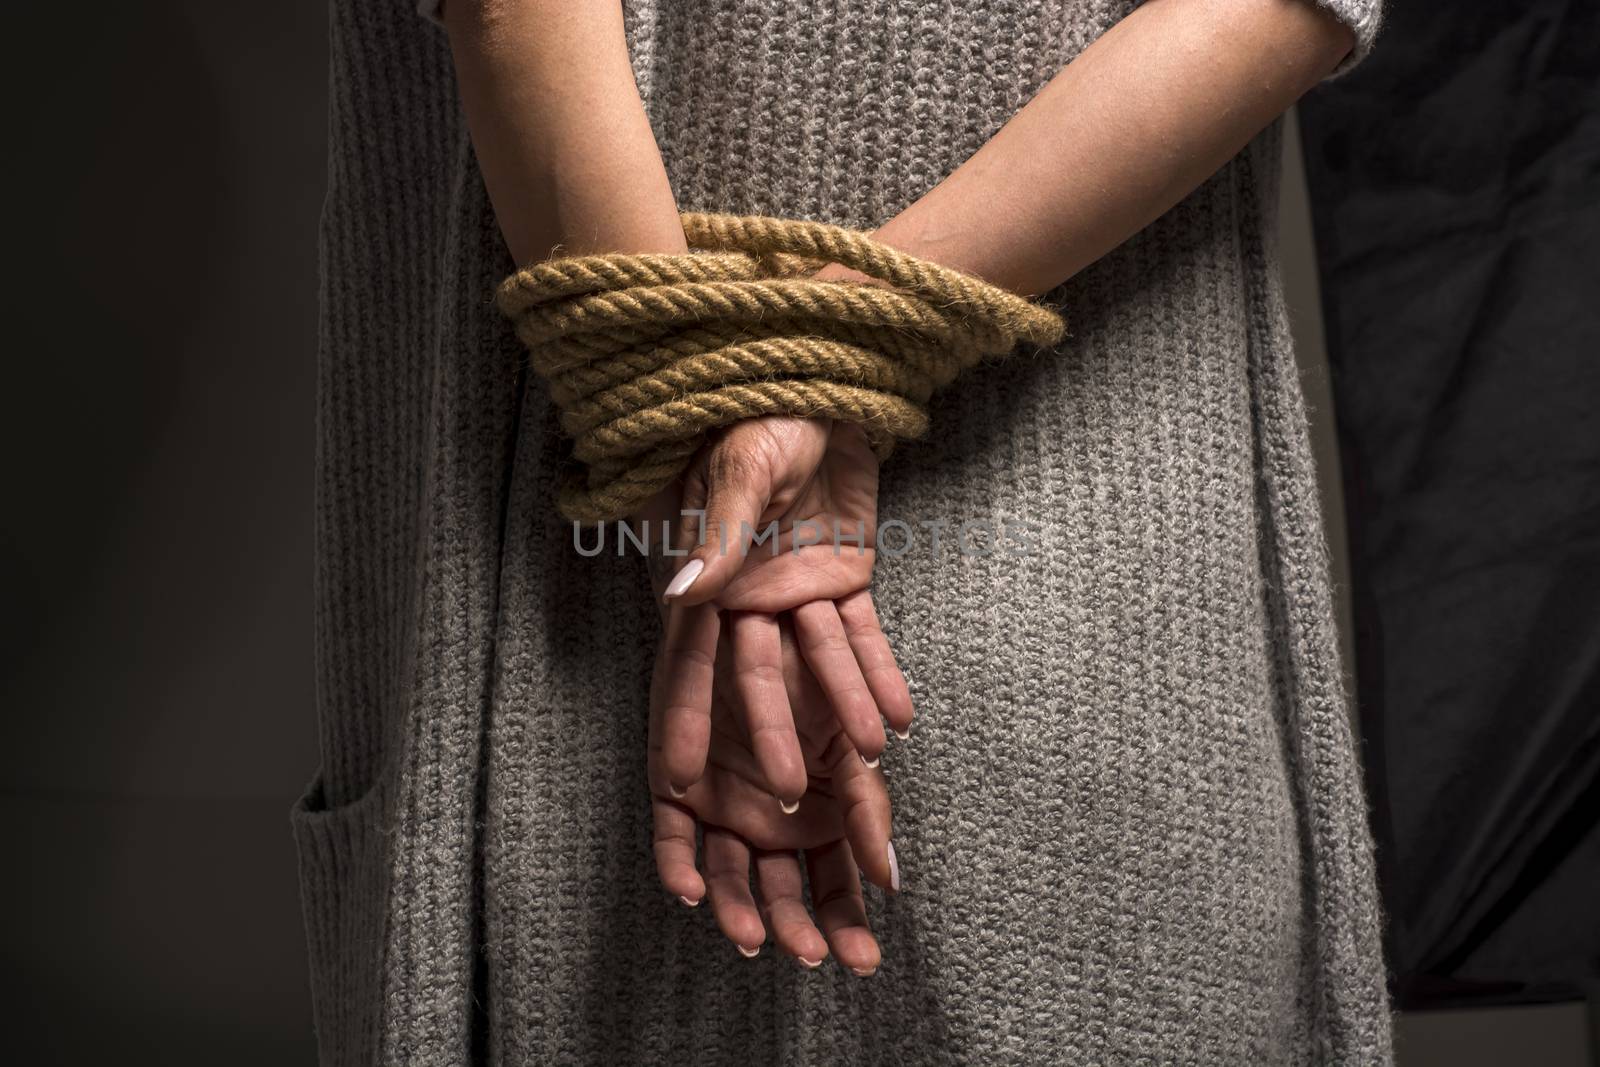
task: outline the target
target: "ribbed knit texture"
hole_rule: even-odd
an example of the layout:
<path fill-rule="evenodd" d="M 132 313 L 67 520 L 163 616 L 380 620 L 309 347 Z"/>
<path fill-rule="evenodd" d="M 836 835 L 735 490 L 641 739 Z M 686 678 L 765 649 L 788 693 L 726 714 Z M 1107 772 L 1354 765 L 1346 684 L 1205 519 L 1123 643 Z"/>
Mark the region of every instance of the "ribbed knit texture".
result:
<path fill-rule="evenodd" d="M 683 910 L 655 883 L 643 773 L 646 687 L 658 626 L 640 559 L 578 556 L 554 502 L 563 451 L 552 408 L 492 295 L 509 270 L 454 97 L 445 39 L 404 0 L 334 0 L 330 188 L 325 214 L 318 493 L 318 653 L 324 768 L 295 813 L 322 1059 L 329 1064 L 1384 1063 L 1390 1048 L 1370 843 L 1340 682 L 1313 466 L 1271 245 L 1279 139 L 1272 129 L 1166 216 L 1051 296 L 1071 313 L 1072 333 L 1056 350 L 984 368 L 931 402 L 929 438 L 899 449 L 884 469 L 881 513 L 918 531 L 918 548 L 879 563 L 875 598 L 921 712 L 910 743 L 887 754 L 903 892 L 889 903 L 868 891 L 885 962 L 875 978 L 803 969 L 769 949 L 747 962 L 715 930 L 707 909 Z M 634 67 L 681 207 L 872 227 L 891 217 L 970 155 L 1061 66 L 1132 7 L 1100 0 L 992 0 L 984 2 L 649 0 L 626 5 Z M 956 556 L 958 523 L 1006 518 L 1039 524 L 1035 555 Z M 1377 0 L 1326 0 L 1370 45 Z M 948 522 L 937 558 L 923 522 Z"/>

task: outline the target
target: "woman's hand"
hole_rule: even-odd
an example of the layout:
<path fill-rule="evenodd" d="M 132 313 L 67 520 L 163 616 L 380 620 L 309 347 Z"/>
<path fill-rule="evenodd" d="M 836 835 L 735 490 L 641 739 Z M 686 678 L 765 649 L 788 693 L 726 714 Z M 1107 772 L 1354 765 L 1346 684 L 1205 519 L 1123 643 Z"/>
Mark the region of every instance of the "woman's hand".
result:
<path fill-rule="evenodd" d="M 682 512 L 704 511 L 703 525 L 693 515 L 682 518 L 678 543 L 695 545 L 664 596 L 686 605 L 715 601 L 724 608 L 773 612 L 809 601 L 838 598 L 868 586 L 875 555 L 878 461 L 858 426 L 828 420 L 770 416 L 744 420 L 727 428 L 685 473 L 680 501 Z"/>
<path fill-rule="evenodd" d="M 739 422 L 702 454 L 684 479 L 683 510 L 705 509 L 705 538 L 680 534 L 679 544 L 701 541 L 665 588 L 670 623 L 656 675 L 662 706 L 662 767 L 672 788 L 682 790 L 697 781 L 704 767 L 711 699 L 708 665 L 716 661 L 723 626 L 714 607 L 728 610 L 727 630 L 733 641 L 728 686 L 737 694 L 756 759 L 772 793 L 783 803 L 796 803 L 807 790 L 806 769 L 784 688 L 779 682 L 782 641 L 776 613 L 790 609 L 795 644 L 856 752 L 875 762 L 885 748 L 884 719 L 901 736 L 910 730 L 913 713 L 909 691 L 881 629 L 867 590 L 875 553 L 877 461 L 860 430 L 854 425 L 775 417 Z M 752 537 L 770 530 L 771 541 L 751 546 Z M 835 543 L 834 530 L 853 539 L 849 545 Z"/>
<path fill-rule="evenodd" d="M 876 518 L 877 461 L 858 429 L 808 420 L 764 419 L 733 426 L 696 464 L 685 481 L 689 500 L 730 533 L 730 556 L 711 555 L 719 567 L 699 597 L 665 598 L 666 630 L 652 679 L 649 774 L 654 806 L 658 870 L 666 887 L 689 904 L 709 896 L 721 929 L 748 956 L 758 949 L 770 928 L 782 950 L 813 966 L 829 951 L 857 974 L 871 974 L 880 954 L 866 923 L 858 869 L 877 885 L 897 891 L 898 875 L 889 836 L 889 805 L 878 763 L 885 741 L 880 713 L 905 737 L 913 714 L 908 690 L 881 631 L 868 592 Z M 733 551 L 741 525 L 763 530 L 776 523 L 777 556 L 765 542 L 744 559 Z M 860 551 L 833 552 L 833 520 L 844 530 L 862 533 Z M 798 850 L 809 871 L 816 921 L 803 907 Z M 819 524 L 828 534 L 821 545 L 794 545 L 807 523 Z M 653 504 L 651 520 L 680 509 L 670 493 Z M 696 868 L 695 829 L 703 827 L 705 876 Z M 748 875 L 754 857 L 758 895 L 752 895 Z M 705 600 L 714 583 L 723 595 Z M 728 499 L 746 501 L 744 515 Z M 714 533 L 703 548 L 718 549 Z"/>
<path fill-rule="evenodd" d="M 890 807 L 882 773 L 854 750 L 824 690 L 806 666 L 788 617 L 775 622 L 780 640 L 776 684 L 794 719 L 808 783 L 793 809 L 775 802 L 753 742 L 749 711 L 736 709 L 742 690 L 736 679 L 746 627 L 738 613 L 734 617 L 713 669 L 709 663 L 693 682 L 711 692 L 710 752 L 704 775 L 681 793 L 663 771 L 664 715 L 668 703 L 660 689 L 667 677 L 658 668 L 650 720 L 650 782 L 653 798 L 655 857 L 664 887 L 693 907 L 708 896 L 720 929 L 747 956 L 754 956 L 770 931 L 782 950 L 808 966 L 818 965 L 830 950 L 840 963 L 863 977 L 877 970 L 881 952 L 867 925 L 858 868 L 872 881 L 890 892 L 899 890 L 898 868 L 890 841 Z M 701 606 L 676 609 L 679 627 L 705 626 L 717 609 Z M 799 851 L 803 852 L 810 882 L 815 921 L 803 902 Z M 696 821 L 702 828 L 704 877 L 696 865 Z M 752 896 L 749 875 L 754 859 L 757 892 Z"/>

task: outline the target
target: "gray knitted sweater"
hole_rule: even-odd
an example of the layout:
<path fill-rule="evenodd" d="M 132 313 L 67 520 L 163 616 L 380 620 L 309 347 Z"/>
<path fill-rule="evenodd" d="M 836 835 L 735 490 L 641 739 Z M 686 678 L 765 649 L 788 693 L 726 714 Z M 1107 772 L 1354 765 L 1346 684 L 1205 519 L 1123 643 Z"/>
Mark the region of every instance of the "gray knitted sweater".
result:
<path fill-rule="evenodd" d="M 921 712 L 912 742 L 887 754 L 904 893 L 870 904 L 885 963 L 866 981 L 830 965 L 811 973 L 771 950 L 746 961 L 715 931 L 708 909 L 682 910 L 655 882 L 644 773 L 646 687 L 658 626 L 639 557 L 581 558 L 551 504 L 561 451 L 545 398 L 490 297 L 509 268 L 458 110 L 444 36 L 405 0 L 332 0 L 331 161 L 325 210 L 317 500 L 317 647 L 323 766 L 295 813 L 319 1041 L 327 1064 L 1380 1063 L 1390 1050 L 1369 832 L 1340 682 L 1315 483 L 1272 247 L 1279 135 L 1270 129 L 1170 213 L 1057 292 L 1072 329 L 1060 350 L 976 371 L 934 403 L 931 439 L 899 451 L 884 469 L 881 512 L 922 534 L 911 550 L 879 562 L 875 596 Z M 952 171 L 1065 63 L 1133 7 L 1117 0 L 639 0 L 626 6 L 634 67 L 681 207 L 879 225 Z M 935 553 L 923 523 L 1011 518 L 1037 527 L 1032 555 Z M 1379 0 L 1323 0 L 1370 46 Z"/>

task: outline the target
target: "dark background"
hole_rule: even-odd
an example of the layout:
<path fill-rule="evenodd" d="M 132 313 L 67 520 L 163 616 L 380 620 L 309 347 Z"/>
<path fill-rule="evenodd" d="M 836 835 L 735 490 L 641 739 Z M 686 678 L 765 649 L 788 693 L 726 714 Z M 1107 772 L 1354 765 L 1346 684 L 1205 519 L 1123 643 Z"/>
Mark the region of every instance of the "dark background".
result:
<path fill-rule="evenodd" d="M 10 482 L 3 537 L 4 732 L 0 736 L 0 814 L 11 861 L 0 887 L 8 1062 L 311 1064 L 314 1052 L 288 807 L 313 774 L 317 757 L 311 649 L 311 491 L 316 333 L 316 224 L 324 183 L 326 31 L 321 3 L 238 4 L 153 0 L 137 5 L 25 5 L 10 13 L 18 154 L 11 164 L 26 283 L 15 297 L 4 453 Z M 1509 1012 L 1437 1013 L 1403 1019 L 1401 1064 L 1582 1064 L 1582 1009 L 1538 1008 Z M 1291 297 L 1308 360 L 1321 350 L 1304 200 L 1291 177 L 1284 209 Z"/>
<path fill-rule="evenodd" d="M 8 488 L 3 548 L 5 655 L 0 810 L 8 861 L 0 882 L 7 1028 L 0 1058 L 12 1063 L 304 1064 L 315 1060 L 288 808 L 317 764 L 311 645 L 311 487 L 316 336 L 316 225 L 325 178 L 326 18 L 321 3 L 228 4 L 153 0 L 136 4 L 24 5 L 9 13 L 12 75 L 24 72 L 28 93 L 11 96 L 22 147 L 6 166 L 24 190 L 7 207 L 25 247 L 26 295 L 12 294 L 5 426 Z"/>
<path fill-rule="evenodd" d="M 1575 1000 L 1600 983 L 1600 359 L 1600 5 L 1559 0 L 1482 0 L 1441 18 L 1428 4 L 1391 3 L 1379 48 L 1352 76 L 1327 83 L 1301 103 L 1300 116 L 1312 202 L 1343 477 L 1360 714 L 1396 998 L 1406 1008 Z"/>

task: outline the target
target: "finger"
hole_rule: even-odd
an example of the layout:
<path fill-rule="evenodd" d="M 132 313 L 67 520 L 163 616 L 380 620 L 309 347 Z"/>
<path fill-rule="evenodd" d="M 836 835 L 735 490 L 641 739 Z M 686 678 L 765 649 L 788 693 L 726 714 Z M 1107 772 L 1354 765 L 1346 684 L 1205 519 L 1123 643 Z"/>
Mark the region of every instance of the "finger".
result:
<path fill-rule="evenodd" d="M 808 788 L 807 775 L 784 682 L 782 646 L 778 622 L 772 615 L 729 612 L 731 658 L 735 691 L 742 709 L 753 752 L 768 786 L 787 812 L 793 812 Z"/>
<path fill-rule="evenodd" d="M 721 748 L 705 774 L 678 803 L 696 811 L 719 812 L 718 826 L 735 834 L 753 848 L 773 850 L 804 848 L 808 843 L 835 839 L 845 834 L 842 810 L 826 796 L 812 802 L 803 800 L 797 813 L 785 813 L 769 790 L 740 729 L 740 736 Z M 713 714 L 720 720 L 716 730 L 732 729 L 732 724 L 722 722 L 733 717 L 733 710 L 720 709 Z"/>
<path fill-rule="evenodd" d="M 833 601 L 813 601 L 794 609 L 792 613 L 796 640 L 807 665 L 827 696 L 841 727 L 854 747 L 871 766 L 875 766 L 886 744 L 886 740 L 877 705 L 867 685 Z"/>
<path fill-rule="evenodd" d="M 869 881 L 887 891 L 898 893 L 900 886 L 899 871 L 891 840 L 891 808 L 885 780 L 881 770 L 867 767 L 841 738 L 828 751 L 836 805 L 843 814 L 846 837 L 861 871 Z"/>
<path fill-rule="evenodd" d="M 715 607 L 699 606 L 669 609 L 667 628 L 652 676 L 648 772 L 653 793 L 681 797 L 704 773 L 710 737 L 714 660 L 721 624 Z"/>
<path fill-rule="evenodd" d="M 678 804 L 655 796 L 652 800 L 653 826 L 653 850 L 659 878 L 668 892 L 690 907 L 698 906 L 706 892 L 705 883 L 696 867 L 695 821 L 691 812 Z"/>
<path fill-rule="evenodd" d="M 855 862 L 847 842 L 841 840 L 806 852 L 814 912 L 833 954 L 843 966 L 862 978 L 874 974 L 881 962 L 880 949 L 868 926 L 864 902 Z"/>
<path fill-rule="evenodd" d="M 758 852 L 755 857 L 758 891 L 768 924 L 779 949 L 793 956 L 807 967 L 818 967 L 828 953 L 827 942 L 812 920 L 803 900 L 803 884 L 799 863 L 794 852 Z"/>
<path fill-rule="evenodd" d="M 836 601 L 836 610 L 845 630 L 852 651 L 879 712 L 899 737 L 908 739 L 914 712 L 908 685 L 882 629 L 869 591 L 863 589 Z"/>
<path fill-rule="evenodd" d="M 685 480 L 685 510 L 703 510 L 703 521 L 695 522 L 698 516 L 686 518 L 685 525 L 698 526 L 678 543 L 691 547 L 689 558 L 664 590 L 664 600 L 698 605 L 714 598 L 742 568 L 747 549 L 773 493 L 773 475 L 762 451 L 744 446 L 730 434 L 705 453 L 705 458 L 694 465 Z"/>
<path fill-rule="evenodd" d="M 756 956 L 766 937 L 766 932 L 749 886 L 749 849 L 739 838 L 725 830 L 708 827 L 703 832 L 706 883 L 712 908 L 720 930 L 747 957 Z"/>

